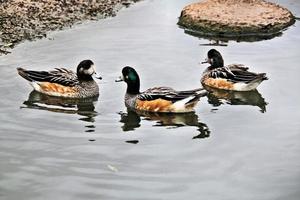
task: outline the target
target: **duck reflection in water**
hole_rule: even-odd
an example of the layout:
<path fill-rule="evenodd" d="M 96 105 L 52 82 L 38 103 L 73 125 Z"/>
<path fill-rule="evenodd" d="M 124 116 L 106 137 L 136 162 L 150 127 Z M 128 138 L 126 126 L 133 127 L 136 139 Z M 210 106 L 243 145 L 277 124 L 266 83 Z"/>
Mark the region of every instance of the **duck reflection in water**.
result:
<path fill-rule="evenodd" d="M 124 132 L 128 131 L 132 131 L 141 126 L 141 122 L 142 120 L 153 121 L 157 123 L 153 126 L 163 126 L 167 127 L 176 128 L 186 126 L 193 126 L 198 128 L 199 134 L 193 137 L 193 139 L 209 137 L 210 133 L 209 129 L 205 123 L 199 122 L 198 116 L 193 112 L 187 113 L 156 113 L 136 111 L 129 109 L 127 109 L 127 113 L 121 112 L 119 113 L 121 117 L 121 118 L 120 122 L 123 123 L 122 127 L 121 127 Z"/>
<path fill-rule="evenodd" d="M 217 107 L 223 104 L 238 105 L 245 105 L 256 106 L 260 108 L 260 112 L 265 113 L 267 104 L 261 94 L 256 90 L 239 92 L 235 91 L 228 91 L 212 88 L 206 86 L 205 89 L 209 91 L 209 94 L 207 95 L 208 101 L 208 103 L 214 106 L 215 107 Z"/>
<path fill-rule="evenodd" d="M 79 120 L 89 122 L 95 122 L 95 117 L 97 116 L 97 112 L 95 110 L 95 106 L 98 100 L 98 96 L 89 98 L 73 99 L 75 98 L 64 98 L 51 96 L 47 95 L 34 91 L 32 91 L 29 95 L 28 100 L 22 103 L 26 106 L 21 106 L 21 108 L 28 108 L 33 109 L 44 110 L 52 112 L 56 112 L 68 114 L 77 114 L 84 117 L 79 118 Z M 87 128 L 86 132 L 94 132 L 95 125 L 86 125 Z"/>

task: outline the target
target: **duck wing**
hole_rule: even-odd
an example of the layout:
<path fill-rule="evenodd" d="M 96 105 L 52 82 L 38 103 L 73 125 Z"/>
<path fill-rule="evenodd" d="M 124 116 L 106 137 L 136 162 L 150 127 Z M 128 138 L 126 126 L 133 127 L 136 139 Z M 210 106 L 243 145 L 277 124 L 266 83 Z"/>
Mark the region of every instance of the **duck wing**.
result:
<path fill-rule="evenodd" d="M 226 66 L 231 70 L 237 70 L 248 71 L 249 68 L 242 64 L 231 64 Z"/>
<path fill-rule="evenodd" d="M 214 78 L 219 78 L 226 79 L 234 83 L 240 82 L 249 83 L 255 80 L 260 79 L 266 80 L 267 78 L 265 73 L 256 73 L 247 71 L 245 68 L 241 69 L 237 68 L 231 68 L 231 69 L 227 67 L 223 67 L 221 68 L 217 68 L 211 71 L 209 75 L 209 77 Z"/>
<path fill-rule="evenodd" d="M 192 90 L 181 91 L 177 91 L 169 87 L 155 87 L 147 90 L 138 95 L 138 99 L 144 101 L 149 101 L 159 99 L 161 99 L 173 102 L 179 101 L 187 98 L 192 96 L 196 98 L 201 98 L 199 97 L 204 96 L 208 93 L 202 88 L 200 88 Z"/>
<path fill-rule="evenodd" d="M 55 68 L 54 70 L 50 71 L 38 71 L 28 70 L 21 68 L 17 68 L 18 72 L 22 77 L 31 82 L 33 81 L 42 82 L 58 83 L 64 86 L 71 86 L 71 87 L 76 85 L 79 84 L 78 78 L 75 72 L 72 71 L 64 68 Z"/>

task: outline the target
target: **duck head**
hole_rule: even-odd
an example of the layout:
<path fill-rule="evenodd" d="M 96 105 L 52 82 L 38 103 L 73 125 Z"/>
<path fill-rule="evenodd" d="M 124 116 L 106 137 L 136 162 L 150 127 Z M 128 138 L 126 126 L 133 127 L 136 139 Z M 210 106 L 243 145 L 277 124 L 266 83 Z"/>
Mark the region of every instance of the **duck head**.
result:
<path fill-rule="evenodd" d="M 210 49 L 212 50 L 209 50 L 207 54 L 207 58 L 205 62 L 201 62 L 204 63 L 209 63 L 213 69 L 214 68 L 224 67 L 224 63 L 221 53 L 214 49 Z"/>
<path fill-rule="evenodd" d="M 140 80 L 137 72 L 131 67 L 127 66 L 122 69 L 122 76 L 118 77 L 120 78 L 115 81 L 118 82 L 123 81 L 127 83 L 127 93 L 130 94 L 138 94 L 140 93 L 139 88 L 140 90 Z"/>
<path fill-rule="evenodd" d="M 77 75 L 79 80 L 92 80 L 92 75 L 96 75 L 96 79 L 97 78 L 101 80 L 102 78 L 101 76 L 97 76 L 97 72 L 96 74 L 94 63 L 90 60 L 84 60 L 80 62 L 77 68 Z"/>

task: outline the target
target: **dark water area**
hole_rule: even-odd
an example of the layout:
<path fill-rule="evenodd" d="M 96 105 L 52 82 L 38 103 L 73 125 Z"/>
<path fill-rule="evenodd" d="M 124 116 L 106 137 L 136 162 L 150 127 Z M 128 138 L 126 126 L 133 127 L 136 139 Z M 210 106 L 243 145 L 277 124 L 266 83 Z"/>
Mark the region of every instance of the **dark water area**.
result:
<path fill-rule="evenodd" d="M 271 39 L 254 42 L 218 41 L 207 38 L 194 37 L 186 33 L 176 25 L 181 8 L 194 1 L 146 0 L 121 11 L 117 17 L 82 24 L 66 30 L 50 33 L 48 38 L 31 42 L 25 42 L 14 49 L 11 54 L 0 57 L 0 200 L 23 199 L 169 199 L 231 199 L 268 200 L 281 199 L 298 200 L 300 196 L 300 81 L 299 77 L 300 69 L 300 29 L 298 21 L 279 36 Z M 194 113 L 180 115 L 137 113 L 126 109 L 124 104 L 125 84 L 113 82 L 126 64 L 132 66 L 140 73 L 142 90 L 155 86 L 169 86 L 179 90 L 190 89 L 200 87 L 200 75 L 207 66 L 198 64 L 205 59 L 207 51 L 212 48 L 216 48 L 222 53 L 226 64 L 239 63 L 249 66 L 252 71 L 267 73 L 269 79 L 261 84 L 256 91 L 242 93 L 213 91 L 209 96 L 201 99 Z M 17 74 L 16 67 L 22 67 L 37 70 L 47 70 L 56 67 L 64 67 L 75 70 L 78 63 L 84 59 L 92 59 L 104 80 L 99 81 L 100 93 L 99 98 L 80 100 L 67 100 L 34 93 L 28 83 Z M 296 16 L 300 16 L 300 4 L 297 0 L 275 1 L 290 9 Z"/>

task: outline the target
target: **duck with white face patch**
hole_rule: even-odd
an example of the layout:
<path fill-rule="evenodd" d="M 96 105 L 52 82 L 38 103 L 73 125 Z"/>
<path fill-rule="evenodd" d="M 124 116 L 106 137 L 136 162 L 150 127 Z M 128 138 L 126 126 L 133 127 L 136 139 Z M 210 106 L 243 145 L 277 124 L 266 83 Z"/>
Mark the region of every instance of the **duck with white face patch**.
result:
<path fill-rule="evenodd" d="M 207 92 L 204 88 L 198 88 L 193 90 L 181 91 L 177 91 L 169 87 L 157 87 L 151 88 L 143 92 L 140 92 L 140 80 L 138 75 L 136 71 L 131 67 L 127 66 L 122 69 L 122 76 L 116 82 L 125 81 L 127 84 L 127 88 L 125 96 L 125 105 L 130 109 L 150 112 L 173 113 L 182 113 L 193 112 L 195 107 L 199 101 L 200 97 L 206 96 Z"/>
<path fill-rule="evenodd" d="M 19 75 L 28 81 L 36 91 L 45 94 L 52 96 L 66 97 L 71 98 L 82 98 L 98 96 L 99 94 L 99 89 L 98 84 L 94 81 L 93 76 L 96 75 L 94 64 L 91 60 L 82 60 L 77 67 L 77 73 L 74 72 L 65 68 L 56 68 L 50 71 L 38 71 L 28 70 L 21 68 L 17 68 Z M 94 78 L 102 79 L 100 76 Z"/>

